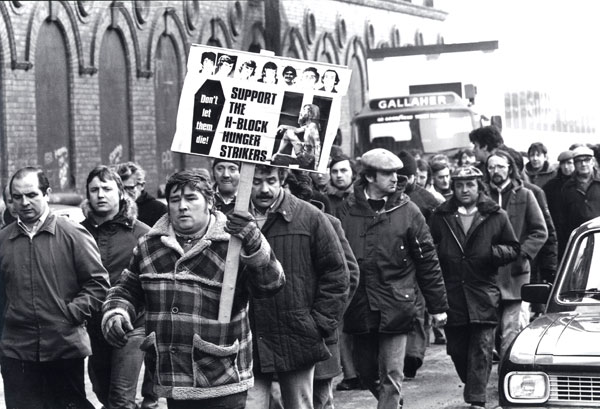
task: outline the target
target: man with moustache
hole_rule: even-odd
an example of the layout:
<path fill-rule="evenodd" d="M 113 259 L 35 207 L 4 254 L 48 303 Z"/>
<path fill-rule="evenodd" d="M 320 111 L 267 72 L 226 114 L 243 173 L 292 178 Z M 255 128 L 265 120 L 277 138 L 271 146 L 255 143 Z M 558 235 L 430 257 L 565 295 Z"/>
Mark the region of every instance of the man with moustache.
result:
<path fill-rule="evenodd" d="M 84 375 L 84 359 L 92 354 L 86 323 L 100 309 L 109 285 L 107 272 L 102 264 L 98 248 L 93 238 L 82 226 L 52 212 L 48 203 L 51 190 L 47 176 L 40 168 L 26 167 L 17 171 L 12 177 L 9 186 L 18 219 L 0 231 L 0 310 L 1 314 L 0 363 L 4 385 L 4 396 L 7 409 L 34 408 L 63 409 L 67 408 L 90 409 L 95 408 L 86 398 Z"/>
<path fill-rule="evenodd" d="M 146 315 L 146 337 L 141 347 L 145 352 L 145 363 L 154 379 L 155 388 L 159 396 L 166 397 L 169 409 L 187 409 L 192 408 L 215 409 L 219 408 L 240 409 L 245 408 L 247 391 L 253 384 L 250 323 L 248 317 L 248 302 L 251 294 L 254 299 L 271 296 L 283 287 L 285 280 L 281 266 L 250 214 L 231 214 L 227 216 L 213 209 L 213 193 L 207 173 L 202 169 L 191 169 L 178 172 L 170 176 L 166 184 L 168 211 L 138 243 L 128 267 L 124 269 L 119 281 L 110 291 L 103 308 L 103 331 L 108 342 L 119 349 L 126 344 L 135 318 L 145 307 Z M 221 291 L 230 236 L 235 236 L 241 240 L 240 262 L 230 321 L 225 323 L 218 320 Z"/>
<path fill-rule="evenodd" d="M 378 409 L 401 408 L 403 404 L 402 389 L 402 378 L 407 338 L 417 314 L 417 286 L 425 298 L 427 307 L 435 325 L 444 325 L 446 318 L 447 303 L 445 287 L 435 249 L 425 219 L 417 207 L 404 193 L 397 190 L 398 175 L 397 171 L 403 167 L 401 160 L 389 150 L 378 148 L 364 153 L 361 158 L 362 169 L 359 181 L 354 184 L 354 189 L 338 213 L 348 240 L 359 264 L 360 274 L 359 286 L 345 314 L 344 331 L 354 335 L 355 362 L 361 381 L 372 393 L 378 401 Z"/>
<path fill-rule="evenodd" d="M 86 183 L 87 200 L 81 205 L 86 219 L 81 223 L 93 236 L 99 248 L 102 262 L 108 272 L 111 286 L 115 285 L 119 278 L 123 269 L 127 267 L 138 239 L 149 231 L 149 227 L 136 219 L 137 207 L 134 201 L 124 190 L 122 180 L 115 171 L 105 166 L 98 166 L 89 173 Z M 94 391 L 100 402 L 107 408 L 136 409 L 136 389 L 144 355 L 140 348 L 144 335 L 144 326 L 145 320 L 143 310 L 132 323 L 134 329 L 129 333 L 126 345 L 121 348 L 114 348 L 104 340 L 101 327 L 102 314 L 99 310 L 89 321 L 87 327 L 91 341 L 93 354 L 88 361 L 88 370 Z"/>
<path fill-rule="evenodd" d="M 458 167 L 453 173 L 451 186 L 455 195 L 435 210 L 430 223 L 432 236 L 436 246 L 447 290 L 449 307 L 447 324 L 445 328 L 447 340 L 447 351 L 461 380 L 465 385 L 463 393 L 465 401 L 471 404 L 470 409 L 485 409 L 487 385 L 492 367 L 492 353 L 494 346 L 494 329 L 497 324 L 500 293 L 497 283 L 498 267 L 515 260 L 519 253 L 520 245 L 516 238 L 506 212 L 496 203 L 485 195 L 481 172 L 473 166 Z"/>
<path fill-rule="evenodd" d="M 542 211 L 532 191 L 523 186 L 517 167 L 510 153 L 497 149 L 487 158 L 486 165 L 489 180 L 488 189 L 490 197 L 503 209 L 508 213 L 514 231 L 521 245 L 520 253 L 517 259 L 511 263 L 500 268 L 498 278 L 498 284 L 501 296 L 499 333 L 500 341 L 500 354 L 501 358 L 523 326 L 524 321 L 521 317 L 521 286 L 530 282 L 531 268 L 530 262 L 534 259 L 548 238 L 548 232 Z"/>
<path fill-rule="evenodd" d="M 227 214 L 233 212 L 240 179 L 240 166 L 239 162 L 221 159 L 213 159 L 212 169 L 213 177 L 215 181 L 214 187 L 215 191 L 215 209 Z"/>
<path fill-rule="evenodd" d="M 573 230 L 583 223 L 595 217 L 600 216 L 600 171 L 597 167 L 593 150 L 586 146 L 579 146 L 573 150 L 573 158 L 575 170 L 571 176 L 564 184 L 561 191 L 559 206 L 560 212 L 563 216 L 563 219 L 559 221 L 559 227 L 560 236 L 563 240 L 567 240 Z M 563 248 L 566 243 L 564 241 Z"/>
<path fill-rule="evenodd" d="M 248 393 L 247 409 L 264 409 L 269 407 L 271 385 L 276 373 L 280 385 L 283 404 L 286 409 L 313 408 L 313 383 L 315 364 L 331 357 L 325 341 L 334 334 L 341 319 L 347 300 L 349 288 L 348 270 L 342 246 L 336 232 L 325 214 L 312 205 L 294 196 L 283 188 L 288 170 L 264 165 L 256 165 L 252 186 L 250 210 L 286 272 L 286 284 L 281 292 L 269 299 L 252 298 L 250 315 L 253 338 L 255 386 Z"/>

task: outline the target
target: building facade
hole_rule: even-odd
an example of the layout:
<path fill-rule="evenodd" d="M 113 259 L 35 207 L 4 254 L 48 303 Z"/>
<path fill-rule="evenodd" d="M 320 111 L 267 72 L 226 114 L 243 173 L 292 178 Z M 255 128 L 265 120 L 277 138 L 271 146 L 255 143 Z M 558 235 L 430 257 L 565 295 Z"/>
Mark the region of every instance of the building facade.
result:
<path fill-rule="evenodd" d="M 83 191 L 87 174 L 96 164 L 111 164 L 131 160 L 139 163 L 147 172 L 147 189 L 154 194 L 170 173 L 184 167 L 207 166 L 208 158 L 170 152 L 170 147 L 175 128 L 179 97 L 186 71 L 186 59 L 191 44 L 204 44 L 247 51 L 270 50 L 281 56 L 345 65 L 352 69 L 352 81 L 342 106 L 341 145 L 347 153 L 352 154 L 355 136 L 350 120 L 362 107 L 368 96 L 366 54 L 370 48 L 443 43 L 441 28 L 447 13 L 434 7 L 432 1 L 368 0 L 134 1 L 0 1 L 0 179 L 3 185 L 17 168 L 28 165 L 38 165 L 47 170 L 54 191 Z"/>

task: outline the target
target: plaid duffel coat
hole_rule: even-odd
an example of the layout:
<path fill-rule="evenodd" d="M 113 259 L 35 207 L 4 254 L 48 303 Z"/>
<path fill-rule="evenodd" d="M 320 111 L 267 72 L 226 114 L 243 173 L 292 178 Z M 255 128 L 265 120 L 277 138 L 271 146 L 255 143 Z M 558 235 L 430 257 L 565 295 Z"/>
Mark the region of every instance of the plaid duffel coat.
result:
<path fill-rule="evenodd" d="M 204 237 L 186 253 L 181 249 L 166 214 L 159 220 L 145 237 L 139 241 L 128 269 L 124 270 L 118 283 L 111 289 L 104 305 L 103 325 L 113 314 L 122 314 L 134 319 L 137 310 L 146 307 L 146 337 L 141 347 L 145 352 L 145 364 L 153 376 L 156 392 L 163 397 L 185 400 L 196 400 L 224 396 L 245 391 L 253 385 L 252 364 L 252 344 L 248 316 L 249 291 L 256 297 L 267 297 L 277 292 L 284 285 L 285 279 L 281 267 L 264 236 L 257 252 L 248 256 L 242 251 L 236 289 L 230 323 L 218 322 L 218 310 L 226 256 L 230 235 L 224 231 L 226 216 L 217 211 Z"/>

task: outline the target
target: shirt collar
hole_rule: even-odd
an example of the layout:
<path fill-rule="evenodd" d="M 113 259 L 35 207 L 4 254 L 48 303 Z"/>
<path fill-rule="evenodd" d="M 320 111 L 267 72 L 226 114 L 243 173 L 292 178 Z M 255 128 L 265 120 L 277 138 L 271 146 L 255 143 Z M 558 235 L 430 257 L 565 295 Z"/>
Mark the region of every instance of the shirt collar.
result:
<path fill-rule="evenodd" d="M 37 221 L 33 224 L 31 228 L 30 228 L 21 220 L 19 216 L 17 216 L 17 224 L 31 239 L 38 232 L 43 224 L 46 220 L 49 214 L 49 207 L 47 206 L 45 210 Z"/>

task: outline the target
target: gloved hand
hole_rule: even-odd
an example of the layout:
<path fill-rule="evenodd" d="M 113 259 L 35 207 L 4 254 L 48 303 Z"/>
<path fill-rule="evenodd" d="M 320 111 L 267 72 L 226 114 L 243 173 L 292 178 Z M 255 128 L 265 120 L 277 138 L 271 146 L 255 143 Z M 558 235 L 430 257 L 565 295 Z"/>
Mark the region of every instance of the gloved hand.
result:
<path fill-rule="evenodd" d="M 246 254 L 253 254 L 260 248 L 261 240 L 261 232 L 254 218 L 247 212 L 235 212 L 228 215 L 228 220 L 225 227 L 225 231 L 231 235 L 239 238 L 242 242 L 243 249 L 245 250 Z"/>
<path fill-rule="evenodd" d="M 108 343 L 114 347 L 119 348 L 125 346 L 128 340 L 127 333 L 134 329 L 128 317 L 120 314 L 115 314 L 105 322 L 102 329 L 105 338 Z"/>

